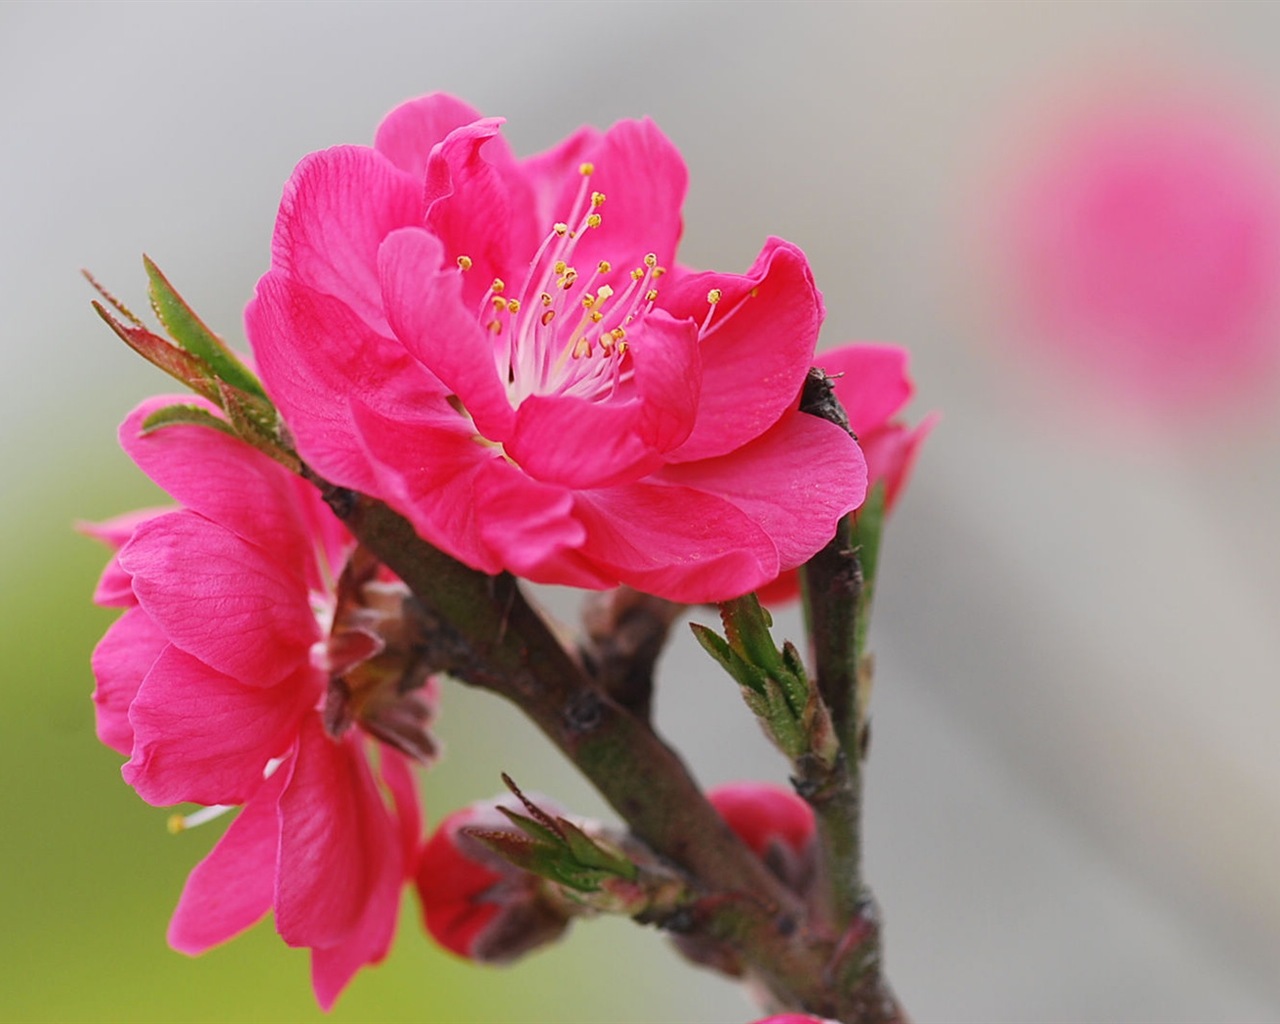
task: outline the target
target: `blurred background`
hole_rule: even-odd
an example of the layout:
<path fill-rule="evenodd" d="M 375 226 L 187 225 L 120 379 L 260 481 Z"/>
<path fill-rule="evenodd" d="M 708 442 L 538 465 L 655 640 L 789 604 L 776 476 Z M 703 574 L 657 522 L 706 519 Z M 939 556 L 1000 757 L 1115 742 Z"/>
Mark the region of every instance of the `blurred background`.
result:
<path fill-rule="evenodd" d="M 651 114 L 684 152 L 691 174 L 682 262 L 728 270 L 748 267 L 766 234 L 780 234 L 806 249 L 829 307 L 823 345 L 872 338 L 910 345 L 918 391 L 909 419 L 943 411 L 887 536 L 873 641 L 878 667 L 869 781 L 868 870 L 887 919 L 887 972 L 916 1021 L 1280 1021 L 1280 542 L 1280 413 L 1274 374 L 1280 343 L 1279 5 L 1210 3 L 514 3 L 0 4 L 0 342 L 3 346 L 0 791 L 0 1018 L 8 1020 L 315 1020 L 305 953 L 284 949 L 269 924 L 195 961 L 167 950 L 163 932 L 186 873 L 214 842 L 219 825 L 169 837 L 165 811 L 144 806 L 118 778 L 119 758 L 93 739 L 89 653 L 112 617 L 88 602 L 106 553 L 70 526 L 158 500 L 114 443 L 115 426 L 136 401 L 168 386 L 91 315 L 84 266 L 135 307 L 145 305 L 140 253 L 149 252 L 213 327 L 241 345 L 240 311 L 263 269 L 281 186 L 302 154 L 338 142 L 368 142 L 381 115 L 410 95 L 446 89 L 509 121 L 506 133 L 521 154 L 546 148 L 579 124 Z M 734 987 L 680 963 L 657 936 L 616 920 L 580 925 L 569 941 L 510 970 L 475 970 L 429 948 L 409 903 L 389 962 L 356 978 L 332 1020 L 745 1022 L 757 1015 Z M 430 818 L 496 792 L 500 770 L 588 815 L 608 811 L 506 707 L 452 685 L 440 729 L 452 754 L 424 784 Z M 665 661 L 659 720 L 705 783 L 784 776 L 732 689 L 682 635 Z"/>

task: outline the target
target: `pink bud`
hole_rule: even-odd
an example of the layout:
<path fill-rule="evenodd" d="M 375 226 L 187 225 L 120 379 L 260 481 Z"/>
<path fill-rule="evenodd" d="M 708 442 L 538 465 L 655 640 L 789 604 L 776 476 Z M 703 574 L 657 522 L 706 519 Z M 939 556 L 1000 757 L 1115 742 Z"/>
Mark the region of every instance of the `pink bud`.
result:
<path fill-rule="evenodd" d="M 485 963 L 507 963 L 561 936 L 570 919 L 564 909 L 550 900 L 540 879 L 508 862 L 469 833 L 473 830 L 522 835 L 496 808 L 502 798 L 470 805 L 446 817 L 425 845 L 420 858 L 416 878 L 426 929 L 441 946 L 462 957 Z M 550 803 L 539 796 L 539 805 L 559 814 Z"/>
<path fill-rule="evenodd" d="M 782 787 L 765 783 L 737 782 L 714 788 L 708 792 L 709 800 L 731 828 L 783 882 L 796 891 L 803 891 L 811 876 L 813 864 L 813 841 L 815 829 L 813 813 L 808 804 L 792 792 Z"/>

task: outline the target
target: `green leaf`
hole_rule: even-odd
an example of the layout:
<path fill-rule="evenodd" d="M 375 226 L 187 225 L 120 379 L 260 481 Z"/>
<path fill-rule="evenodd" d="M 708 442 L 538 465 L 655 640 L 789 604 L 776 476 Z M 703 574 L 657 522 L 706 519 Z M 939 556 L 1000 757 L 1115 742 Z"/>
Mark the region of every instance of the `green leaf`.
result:
<path fill-rule="evenodd" d="M 690 627 L 695 637 L 703 648 L 742 686 L 757 693 L 763 693 L 768 676 L 765 672 L 745 660 L 721 637 L 708 627 L 697 623 L 691 623 Z"/>
<path fill-rule="evenodd" d="M 564 845 L 565 839 L 553 829 L 531 818 L 499 805 L 496 809 L 501 813 L 513 824 L 533 840 L 539 843 L 557 847 Z"/>
<path fill-rule="evenodd" d="M 180 346 L 206 363 L 218 378 L 241 390 L 262 398 L 266 397 L 260 383 L 219 337 L 212 332 L 181 297 L 151 259 L 144 255 L 143 260 L 149 282 L 149 293 L 152 307 L 160 322 Z"/>
<path fill-rule="evenodd" d="M 865 652 L 869 629 L 884 519 L 886 489 L 883 482 L 877 482 L 870 490 L 861 508 L 852 515 L 853 531 L 863 578 L 862 586 L 856 616 L 855 637 L 856 651 Z"/>
<path fill-rule="evenodd" d="M 176 404 L 155 411 L 144 419 L 142 425 L 142 433 L 146 435 L 168 426 L 179 425 L 191 425 L 214 429 L 234 437 L 238 435 L 229 423 L 200 406 Z"/>
<path fill-rule="evenodd" d="M 720 604 L 720 612 L 730 646 L 752 664 L 773 675 L 782 668 L 782 662 L 770 632 L 772 621 L 770 614 L 759 602 L 755 594 L 751 593 Z"/>
<path fill-rule="evenodd" d="M 215 375 L 211 367 L 200 358 L 171 344 L 143 327 L 125 325 L 118 320 L 99 302 L 95 301 L 91 304 L 99 315 L 125 343 L 145 359 L 203 397 L 220 405 L 220 396 Z"/>

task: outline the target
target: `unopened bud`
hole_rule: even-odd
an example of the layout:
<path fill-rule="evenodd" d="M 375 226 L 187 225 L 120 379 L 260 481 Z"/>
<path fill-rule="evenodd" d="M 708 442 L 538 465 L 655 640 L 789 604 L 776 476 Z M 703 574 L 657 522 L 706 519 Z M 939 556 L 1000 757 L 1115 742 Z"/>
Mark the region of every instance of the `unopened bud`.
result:
<path fill-rule="evenodd" d="M 763 783 L 739 782 L 724 785 L 708 792 L 708 799 L 733 831 L 765 864 L 776 877 L 794 891 L 804 893 L 813 875 L 815 823 L 812 808 L 794 793 L 782 787 Z"/>
<path fill-rule="evenodd" d="M 470 833 L 506 833 L 518 838 L 524 835 L 496 809 L 500 799 L 470 805 L 446 817 L 422 849 L 416 877 L 425 926 L 436 942 L 459 956 L 484 963 L 507 963 L 560 937 L 570 921 L 567 909 L 550 898 L 541 878 L 516 867 Z M 539 797 L 540 806 L 551 808 L 551 803 Z"/>

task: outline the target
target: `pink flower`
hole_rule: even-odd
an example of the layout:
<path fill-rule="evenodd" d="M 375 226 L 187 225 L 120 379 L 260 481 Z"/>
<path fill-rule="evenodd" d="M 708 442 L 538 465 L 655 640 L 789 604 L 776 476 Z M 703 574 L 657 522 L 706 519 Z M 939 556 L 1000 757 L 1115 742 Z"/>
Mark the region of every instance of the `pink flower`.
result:
<path fill-rule="evenodd" d="M 426 929 L 439 944 L 459 956 L 485 963 L 508 963 L 542 945 L 556 940 L 565 930 L 570 920 L 564 908 L 547 899 L 542 879 L 516 867 L 464 830 L 473 829 L 522 835 L 496 808 L 500 800 L 492 800 L 457 810 L 444 819 L 422 849 L 417 868 L 417 885 Z M 537 803 L 552 814 L 560 813 L 553 804 L 541 797 Z"/>
<path fill-rule="evenodd" d="M 816 355 L 816 364 L 834 379 L 835 394 L 845 409 L 866 461 L 869 487 L 881 483 L 885 486 L 885 515 L 890 513 L 904 489 L 922 444 L 937 421 L 937 414 L 931 414 L 912 429 L 894 417 L 912 397 L 914 387 L 908 372 L 908 351 L 900 346 L 864 343 L 847 345 Z M 798 596 L 798 578 L 796 572 L 785 572 L 758 591 L 759 599 L 774 605 Z"/>
<path fill-rule="evenodd" d="M 1139 408 L 1178 417 L 1213 411 L 1274 383 L 1280 360 L 1280 187 L 1273 128 L 1254 124 L 1232 103 L 1160 89 L 1148 94 L 1111 95 L 1048 122 L 1047 136 L 1001 192 L 1004 244 L 1003 271 L 1019 333 L 1108 397 Z"/>
<path fill-rule="evenodd" d="M 794 891 L 803 893 L 811 879 L 813 868 L 815 824 L 812 808 L 792 791 L 775 785 L 751 782 L 736 782 L 713 788 L 706 793 L 709 800 L 736 835 L 784 882 Z"/>
<path fill-rule="evenodd" d="M 586 127 L 547 153 L 517 161 L 498 132 L 500 123 L 445 95 L 404 103 L 381 123 L 373 147 L 343 146 L 307 156 L 287 184 L 276 227 L 272 263 L 246 313 L 247 328 L 264 379 L 310 465 L 335 482 L 378 496 L 409 517 L 422 536 L 482 572 L 508 571 L 542 582 L 604 588 L 622 583 L 675 600 L 697 602 L 736 597 L 804 561 L 830 538 L 838 518 L 863 500 L 866 467 L 856 446 L 833 425 L 797 411 L 800 393 L 824 310 L 801 251 L 771 238 L 747 274 L 695 273 L 674 263 L 687 172 L 677 151 L 650 121 L 620 123 L 605 133 Z"/>
<path fill-rule="evenodd" d="M 419 844 L 420 815 L 405 753 L 425 760 L 432 750 L 425 729 L 434 695 L 426 688 L 399 695 L 396 685 L 408 663 L 395 643 L 396 616 L 403 614 L 403 587 L 363 556 L 311 487 L 238 439 L 204 426 L 174 425 L 143 435 L 142 421 L 171 400 L 155 399 L 137 408 L 121 426 L 121 443 L 142 469 L 180 503 L 179 509 L 113 521 L 95 532 L 122 546 L 99 591 L 101 600 L 128 608 L 94 651 L 99 736 L 129 757 L 123 776 L 152 805 L 192 802 L 206 806 L 175 825 L 194 824 L 240 804 L 244 807 L 214 849 L 191 873 L 169 929 L 170 944 L 193 955 L 232 937 L 273 909 L 278 930 L 288 944 L 312 949 L 313 987 L 327 1009 L 358 968 L 383 958 L 392 939 L 400 897 Z M 373 770 L 367 751 L 374 735 L 386 739 Z"/>

